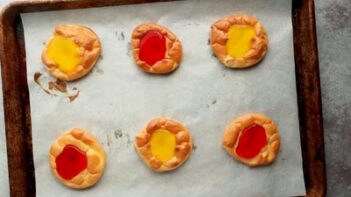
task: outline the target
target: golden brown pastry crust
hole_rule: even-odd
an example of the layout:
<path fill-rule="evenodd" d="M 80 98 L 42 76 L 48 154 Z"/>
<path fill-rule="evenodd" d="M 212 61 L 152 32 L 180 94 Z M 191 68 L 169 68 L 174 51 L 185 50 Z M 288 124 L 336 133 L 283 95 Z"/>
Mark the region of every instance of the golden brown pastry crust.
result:
<path fill-rule="evenodd" d="M 168 119 L 162 118 L 156 118 L 149 122 L 146 127 L 141 130 L 137 135 L 135 139 L 135 147 L 139 155 L 147 165 L 151 169 L 158 172 L 169 171 L 175 169 L 185 162 L 190 155 L 192 151 L 192 139 L 187 129 L 183 125 L 176 121 Z M 175 154 L 173 158 L 166 162 L 159 161 L 156 157 L 151 154 L 150 141 L 153 132 L 159 129 L 164 129 L 169 131 L 176 135 L 176 143 Z"/>
<path fill-rule="evenodd" d="M 254 17 L 242 14 L 238 15 L 234 15 L 222 18 L 214 23 L 211 27 L 211 37 L 210 39 L 212 48 L 214 53 L 217 57 L 225 66 L 233 68 L 243 68 L 252 66 L 256 64 L 263 59 L 267 51 L 268 45 L 268 37 L 266 32 L 262 24 Z M 256 32 L 256 36 L 252 39 L 251 48 L 244 56 L 239 58 L 235 58 L 227 54 L 226 43 L 228 39 L 227 34 L 229 28 L 234 25 L 245 25 L 254 27 Z"/>
<path fill-rule="evenodd" d="M 164 74 L 169 73 L 175 70 L 179 66 L 182 56 L 182 46 L 180 41 L 171 31 L 166 28 L 154 23 L 143 23 L 135 28 L 132 33 L 132 37 L 131 41 L 133 54 L 134 59 L 137 65 L 144 71 L 149 73 L 160 74 Z M 139 47 L 140 41 L 146 32 L 150 30 L 158 30 L 161 34 L 165 36 L 166 42 L 166 51 L 165 58 L 155 63 L 154 65 L 150 65 L 143 61 L 139 59 Z"/>
<path fill-rule="evenodd" d="M 231 156 L 240 161 L 251 167 L 270 164 L 276 157 L 279 151 L 280 145 L 280 139 L 275 123 L 269 118 L 263 115 L 259 114 L 249 114 L 241 116 L 228 125 L 225 131 L 223 138 L 223 144 L 224 148 Z M 240 137 L 242 131 L 249 126 L 254 125 L 252 124 L 257 124 L 263 127 L 265 130 L 267 138 L 267 144 L 263 147 L 258 155 L 254 157 L 249 159 L 243 158 L 236 154 L 236 150 L 238 143 L 239 135 Z"/>
<path fill-rule="evenodd" d="M 77 189 L 81 189 L 89 187 L 95 184 L 99 180 L 103 173 L 105 166 L 106 161 L 105 156 L 105 152 L 97 141 L 92 135 L 85 131 L 78 128 L 74 128 L 69 130 L 56 139 L 52 145 L 50 149 L 49 160 L 51 167 L 52 171 L 60 182 L 69 187 Z M 65 180 L 57 173 L 56 168 L 56 157 L 61 153 L 65 146 L 70 144 L 73 145 L 85 152 L 88 160 L 88 164 L 86 169 L 81 172 L 70 180 Z"/>
<path fill-rule="evenodd" d="M 64 24 L 56 26 L 54 32 L 52 36 L 47 43 L 43 51 L 42 56 L 42 62 L 52 75 L 62 80 L 71 81 L 82 77 L 89 73 L 94 66 L 101 52 L 101 46 L 100 41 L 97 35 L 89 28 L 84 26 L 78 25 Z M 80 45 L 81 53 L 79 54 L 82 58 L 82 61 L 73 72 L 67 73 L 62 72 L 59 68 L 58 64 L 50 60 L 47 55 L 47 49 L 50 42 L 53 39 L 54 35 L 59 35 L 68 38 L 72 39 L 79 47 Z"/>

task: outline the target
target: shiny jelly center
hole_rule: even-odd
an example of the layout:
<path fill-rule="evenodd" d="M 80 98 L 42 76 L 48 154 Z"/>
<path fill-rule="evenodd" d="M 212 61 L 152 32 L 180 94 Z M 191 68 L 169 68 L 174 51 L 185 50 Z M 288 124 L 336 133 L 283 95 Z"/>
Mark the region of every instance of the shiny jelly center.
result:
<path fill-rule="evenodd" d="M 86 169 L 88 163 L 86 153 L 82 151 L 77 147 L 73 145 L 66 145 L 63 150 L 56 158 L 56 168 L 57 172 L 62 178 L 66 180 L 70 180 L 77 175 L 82 171 Z"/>
<path fill-rule="evenodd" d="M 150 143 L 151 149 L 151 154 L 156 157 L 156 158 L 162 162 L 165 162 L 169 160 L 174 156 L 176 143 L 176 139 L 175 135 L 167 130 L 161 129 L 154 131 L 151 137 Z"/>
<path fill-rule="evenodd" d="M 240 135 L 238 145 L 236 149 L 236 153 L 241 157 L 246 158 L 252 158 L 259 154 L 261 150 L 267 143 L 267 137 L 265 131 L 265 130 L 262 126 L 255 124 L 244 129 Z"/>
<path fill-rule="evenodd" d="M 237 25 L 233 25 L 229 30 L 227 34 L 228 39 L 226 45 L 227 53 L 231 56 L 235 58 L 239 58 L 244 56 L 251 48 L 251 42 L 255 35 L 255 31 L 254 27 L 249 26 Z"/>
<path fill-rule="evenodd" d="M 80 54 L 80 48 L 72 39 L 68 38 L 58 35 L 54 35 L 54 36 L 51 40 L 48 45 L 47 51 L 47 55 L 49 59 L 59 65 L 59 69 L 63 72 L 65 73 L 69 73 L 75 70 L 81 61 L 82 60 L 79 54 Z"/>
<path fill-rule="evenodd" d="M 144 36 L 141 39 L 139 49 L 140 47 L 139 55 L 139 59 L 145 62 L 151 66 L 155 64 L 157 62 L 165 58 L 166 48 L 166 41 L 164 36 L 158 31 L 154 30 L 149 30 L 151 31 L 146 32 Z"/>

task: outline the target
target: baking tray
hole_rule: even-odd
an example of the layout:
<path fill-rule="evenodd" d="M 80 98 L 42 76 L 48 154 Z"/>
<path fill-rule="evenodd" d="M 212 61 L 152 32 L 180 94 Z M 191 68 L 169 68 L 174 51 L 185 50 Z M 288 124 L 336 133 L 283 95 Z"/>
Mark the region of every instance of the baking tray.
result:
<path fill-rule="evenodd" d="M 87 8 L 128 4 L 133 4 L 149 2 L 163 2 L 168 0 L 75 0 L 71 1 L 67 0 L 44 0 L 38 1 L 24 0 L 13 2 L 6 7 L 0 17 L 0 57 L 2 65 L 3 99 L 4 103 L 5 123 L 7 146 L 10 192 L 11 196 L 35 196 L 36 192 L 35 185 L 35 177 L 33 160 L 31 126 L 29 95 L 27 80 L 25 48 L 23 28 L 20 15 L 22 13 L 57 10 Z M 298 102 L 298 108 L 304 176 L 307 196 L 325 196 L 326 192 L 326 184 L 323 131 L 320 84 L 314 10 L 314 0 L 292 0 L 292 17 L 294 50 L 295 68 Z"/>

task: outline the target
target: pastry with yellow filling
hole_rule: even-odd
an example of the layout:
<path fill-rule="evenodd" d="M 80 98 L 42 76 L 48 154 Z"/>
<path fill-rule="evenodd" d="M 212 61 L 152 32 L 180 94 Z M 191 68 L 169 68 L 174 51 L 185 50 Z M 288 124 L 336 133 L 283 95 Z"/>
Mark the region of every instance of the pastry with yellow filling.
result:
<path fill-rule="evenodd" d="M 173 170 L 180 166 L 184 162 L 185 162 L 190 155 L 192 150 L 192 140 L 190 135 L 187 129 L 180 123 L 176 121 L 168 119 L 162 118 L 156 118 L 149 122 L 146 127 L 141 130 L 137 135 L 135 139 L 135 147 L 140 157 L 141 157 L 148 167 L 157 172 L 160 172 Z"/>
<path fill-rule="evenodd" d="M 280 145 L 280 139 L 278 131 L 274 122 L 269 118 L 263 115 L 259 114 L 248 114 L 241 116 L 228 125 L 224 133 L 223 140 L 223 145 L 225 150 L 233 157 L 243 163 L 251 167 L 270 164 L 276 157 L 279 151 Z"/>
<path fill-rule="evenodd" d="M 47 43 L 42 53 L 42 61 L 45 66 L 50 72 L 54 76 L 62 80 L 69 81 L 77 79 L 82 77 L 89 73 L 95 64 L 101 52 L 101 45 L 99 39 L 95 33 L 89 28 L 81 25 L 62 24 L 57 26 L 56 26 L 53 34 Z"/>
<path fill-rule="evenodd" d="M 211 27 L 211 32 L 210 41 L 213 51 L 216 56 L 225 66 L 233 68 L 244 68 L 252 66 L 256 64 L 262 60 L 265 55 L 267 51 L 268 45 L 268 37 L 266 32 L 262 24 L 254 17 L 246 15 L 235 15 L 231 16 L 225 17 L 215 22 Z"/>
<path fill-rule="evenodd" d="M 146 72 L 156 74 L 164 74 L 172 72 L 177 69 L 180 63 L 182 56 L 182 46 L 180 40 L 171 31 L 166 28 L 154 23 L 143 23 L 135 28 L 132 33 L 131 41 L 133 54 L 134 59 L 139 68 Z"/>
<path fill-rule="evenodd" d="M 64 133 L 55 140 L 51 146 L 49 156 L 49 160 L 51 167 L 53 173 L 60 182 L 69 187 L 77 189 L 83 189 L 92 186 L 98 182 L 102 175 L 104 170 L 106 161 L 105 156 L 105 152 L 95 138 L 87 132 L 78 128 L 73 128 Z"/>

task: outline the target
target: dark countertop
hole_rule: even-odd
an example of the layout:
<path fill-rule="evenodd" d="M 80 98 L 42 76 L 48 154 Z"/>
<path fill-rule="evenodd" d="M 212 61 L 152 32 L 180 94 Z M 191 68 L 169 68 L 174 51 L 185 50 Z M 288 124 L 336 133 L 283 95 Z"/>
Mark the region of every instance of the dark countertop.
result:
<path fill-rule="evenodd" d="M 351 123 L 351 30 L 351 0 L 315 0 L 315 4 L 319 57 L 320 75 L 322 95 L 323 114 L 324 126 L 325 153 L 326 159 L 327 183 L 327 196 L 351 196 Z"/>

